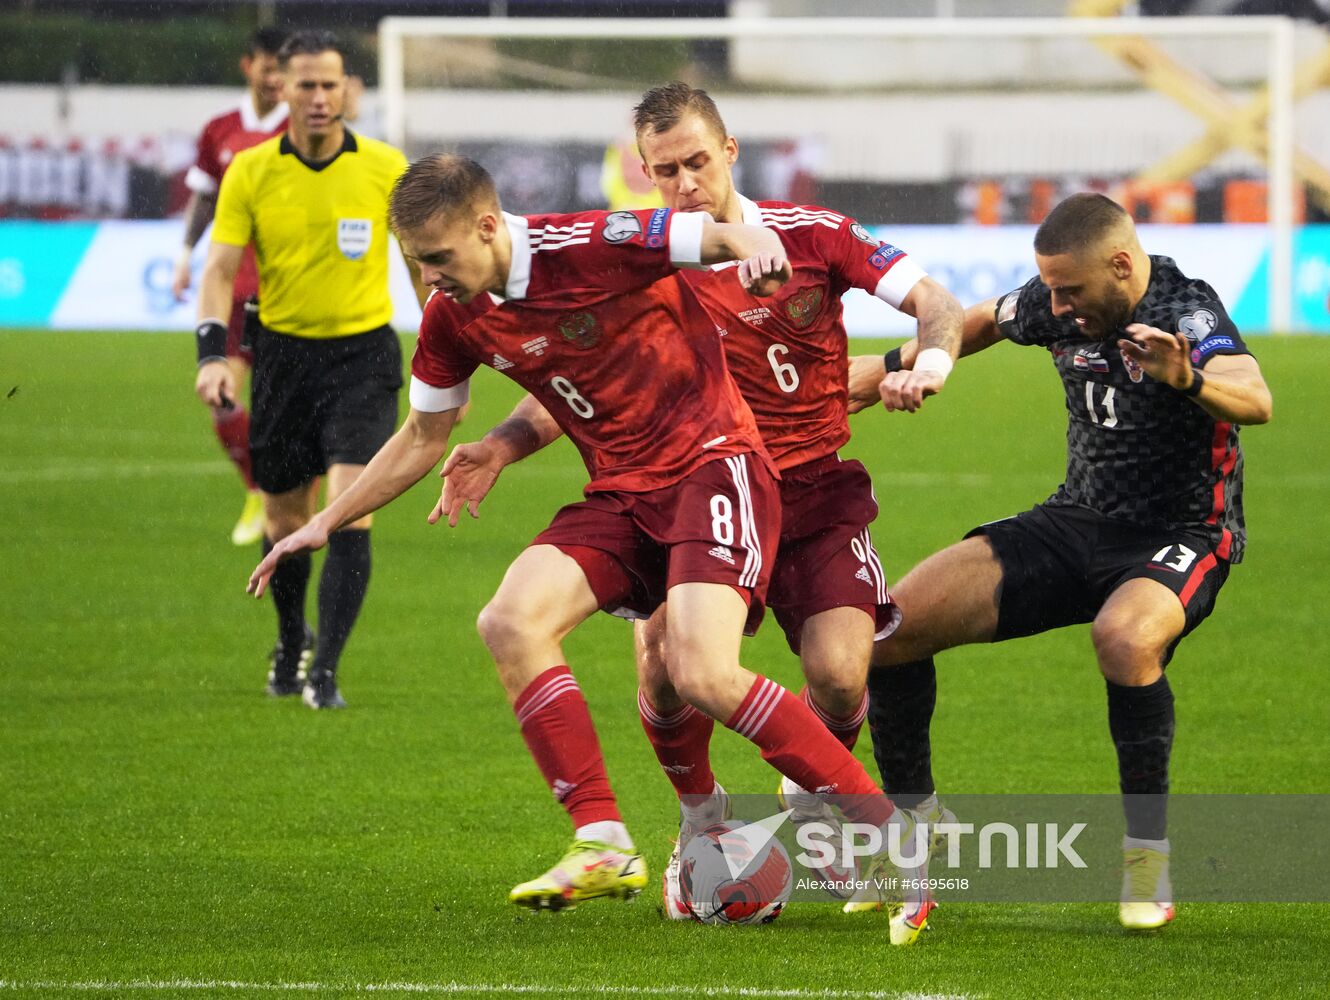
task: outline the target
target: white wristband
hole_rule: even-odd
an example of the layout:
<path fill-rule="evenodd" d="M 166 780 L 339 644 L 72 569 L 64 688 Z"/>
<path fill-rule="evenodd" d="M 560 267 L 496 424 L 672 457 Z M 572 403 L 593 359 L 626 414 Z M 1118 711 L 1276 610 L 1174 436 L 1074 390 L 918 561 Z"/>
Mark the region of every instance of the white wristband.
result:
<path fill-rule="evenodd" d="M 953 368 L 953 360 L 947 351 L 941 348 L 932 347 L 919 351 L 912 369 L 917 372 L 928 371 L 938 375 L 945 380 Z"/>

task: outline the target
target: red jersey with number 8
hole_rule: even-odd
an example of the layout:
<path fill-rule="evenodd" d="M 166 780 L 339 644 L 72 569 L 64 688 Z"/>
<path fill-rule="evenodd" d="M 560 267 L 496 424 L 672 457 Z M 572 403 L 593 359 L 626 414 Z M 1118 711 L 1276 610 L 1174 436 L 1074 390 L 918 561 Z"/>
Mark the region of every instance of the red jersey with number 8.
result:
<path fill-rule="evenodd" d="M 586 493 L 614 490 L 643 492 L 674 484 L 707 461 L 752 451 L 768 463 L 752 414 L 728 373 L 717 329 L 686 283 L 668 279 L 679 266 L 698 266 L 704 217 L 657 210 L 504 217 L 512 240 L 513 257 L 503 298 L 482 294 L 465 306 L 440 293 L 428 301 L 412 366 L 411 403 L 418 410 L 436 411 L 461 405 L 470 375 L 483 363 L 507 375 L 538 399 L 578 448 L 591 476 Z"/>

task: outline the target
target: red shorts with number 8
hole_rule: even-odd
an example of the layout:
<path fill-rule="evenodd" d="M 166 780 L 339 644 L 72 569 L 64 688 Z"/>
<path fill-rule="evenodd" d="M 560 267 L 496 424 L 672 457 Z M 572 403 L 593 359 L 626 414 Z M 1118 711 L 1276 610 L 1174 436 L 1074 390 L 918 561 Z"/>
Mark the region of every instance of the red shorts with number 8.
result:
<path fill-rule="evenodd" d="M 751 453 L 709 461 L 669 487 L 642 493 L 615 491 L 596 493 L 581 502 L 564 507 L 532 544 L 552 544 L 579 562 L 602 609 L 628 618 L 647 617 L 663 602 L 670 586 L 691 581 L 731 585 L 750 605 L 746 633 L 753 634 L 761 620 L 780 531 L 780 498 L 776 478 L 765 461 Z"/>

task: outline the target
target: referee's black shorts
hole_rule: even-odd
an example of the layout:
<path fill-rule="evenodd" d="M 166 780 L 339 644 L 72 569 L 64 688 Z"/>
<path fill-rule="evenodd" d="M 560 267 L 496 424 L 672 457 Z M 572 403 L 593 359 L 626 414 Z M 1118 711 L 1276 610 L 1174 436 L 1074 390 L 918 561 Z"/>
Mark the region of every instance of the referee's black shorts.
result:
<path fill-rule="evenodd" d="M 265 493 L 280 494 L 309 483 L 335 464 L 365 465 L 395 430 L 397 415 L 397 395 L 402 383 L 400 346 L 394 331 L 387 325 L 361 334 L 325 339 L 295 337 L 264 329 L 258 335 L 254 347 L 250 441 L 253 473 L 256 483 Z"/>
<path fill-rule="evenodd" d="M 1160 583 L 1175 593 L 1185 613 L 1185 627 L 1178 640 L 1193 631 L 1212 611 L 1230 568 L 1229 561 L 1219 558 L 1204 535 L 1187 531 L 1141 526 L 1103 516 L 1086 508 L 1040 505 L 1018 515 L 974 528 L 966 537 L 987 536 L 1004 571 L 995 641 L 1036 634 L 1060 627 L 1091 622 L 1113 592 L 1131 579 L 1148 578 Z"/>

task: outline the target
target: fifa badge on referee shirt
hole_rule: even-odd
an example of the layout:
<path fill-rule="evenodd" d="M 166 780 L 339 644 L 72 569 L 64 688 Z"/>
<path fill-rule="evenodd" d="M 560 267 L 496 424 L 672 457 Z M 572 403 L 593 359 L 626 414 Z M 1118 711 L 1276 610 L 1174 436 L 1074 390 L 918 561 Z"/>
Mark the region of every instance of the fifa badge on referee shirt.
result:
<path fill-rule="evenodd" d="M 372 241 L 373 223 L 371 219 L 339 219 L 337 237 L 338 250 L 348 259 L 354 261 L 362 259 L 368 251 Z"/>

